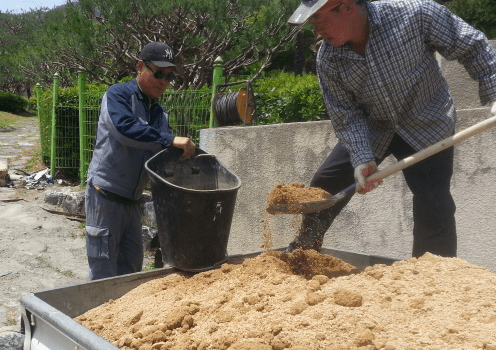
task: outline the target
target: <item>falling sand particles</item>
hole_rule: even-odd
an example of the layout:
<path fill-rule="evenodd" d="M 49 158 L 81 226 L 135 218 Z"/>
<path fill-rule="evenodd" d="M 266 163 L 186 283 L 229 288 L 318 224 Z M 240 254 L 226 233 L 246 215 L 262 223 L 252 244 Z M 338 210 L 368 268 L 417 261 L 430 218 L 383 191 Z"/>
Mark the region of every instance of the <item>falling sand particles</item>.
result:
<path fill-rule="evenodd" d="M 272 250 L 274 247 L 272 230 L 274 230 L 272 223 L 276 220 L 272 212 L 266 209 L 276 206 L 283 205 L 287 208 L 286 212 L 289 214 L 299 214 L 299 204 L 305 202 L 310 202 L 319 201 L 330 197 L 329 193 L 319 188 L 307 187 L 300 183 L 294 182 L 288 185 L 280 184 L 273 187 L 267 196 L 266 205 L 263 216 L 261 220 L 262 228 L 262 236 L 263 242 L 260 248 L 267 250 Z M 294 232 L 298 232 L 301 221 L 301 215 L 292 215 L 290 226 Z"/>
<path fill-rule="evenodd" d="M 238 262 L 228 262 L 218 269 L 196 274 L 176 273 L 142 284 L 117 300 L 112 300 L 76 318 L 78 322 L 122 349 L 221 350 L 333 350 L 357 349 L 414 350 L 496 349 L 496 274 L 457 258 L 444 258 L 430 254 L 395 263 L 391 266 L 377 265 L 360 270 L 336 258 L 311 251 L 297 250 L 289 254 L 276 251 L 267 251 L 253 258 Z"/>

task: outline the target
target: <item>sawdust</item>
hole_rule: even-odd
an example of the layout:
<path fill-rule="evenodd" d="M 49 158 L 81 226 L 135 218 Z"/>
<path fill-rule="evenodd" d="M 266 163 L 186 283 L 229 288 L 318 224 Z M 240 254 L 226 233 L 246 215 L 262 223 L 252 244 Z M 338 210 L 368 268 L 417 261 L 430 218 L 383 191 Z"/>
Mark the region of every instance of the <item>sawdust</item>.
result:
<path fill-rule="evenodd" d="M 273 233 L 277 235 L 277 233 L 281 231 L 282 228 L 290 228 L 294 233 L 295 238 L 298 234 L 301 226 L 302 219 L 301 215 L 295 215 L 299 213 L 289 213 L 292 215 L 284 215 L 285 219 L 289 217 L 289 222 L 285 220 L 279 215 L 273 215 L 265 211 L 261 220 L 262 243 L 260 247 L 265 251 L 268 250 L 273 250 L 275 247 L 273 236 Z"/>
<path fill-rule="evenodd" d="M 270 250 L 274 248 L 274 244 L 273 240 L 272 231 L 278 232 L 278 230 L 273 228 L 275 226 L 274 221 L 274 212 L 268 209 L 272 207 L 282 205 L 286 206 L 287 210 L 284 211 L 288 214 L 300 214 L 300 203 L 319 201 L 329 198 L 331 195 L 323 189 L 312 187 L 304 187 L 304 184 L 294 182 L 288 185 L 283 184 L 279 184 L 273 187 L 269 193 L 266 202 L 266 209 L 261 220 L 262 228 L 262 241 L 261 249 Z M 297 236 L 299 232 L 301 224 L 301 216 L 297 215 L 293 215 L 290 226 L 296 234 L 293 235 Z"/>
<path fill-rule="evenodd" d="M 319 188 L 311 187 L 304 187 L 304 185 L 299 183 L 292 183 L 288 185 L 280 184 L 277 185 L 270 191 L 267 202 L 267 206 L 281 205 L 285 205 L 289 204 L 307 202 L 318 201 L 329 198 L 330 194 L 324 190 Z"/>
<path fill-rule="evenodd" d="M 221 268 L 193 275 L 175 274 L 143 284 L 116 301 L 111 301 L 80 316 L 76 320 L 122 349 L 219 350 L 311 350 L 378 349 L 393 350 L 496 349 L 496 274 L 457 258 L 443 258 L 431 254 L 396 263 L 391 266 L 376 265 L 360 271 L 338 259 L 311 251 L 296 251 L 290 254 L 271 251 L 239 263 L 224 264 Z"/>
<path fill-rule="evenodd" d="M 261 248 L 265 250 L 270 250 L 274 249 L 274 244 L 273 240 L 271 227 L 267 212 L 265 212 L 262 219 L 261 218 L 262 230 L 262 243 Z"/>

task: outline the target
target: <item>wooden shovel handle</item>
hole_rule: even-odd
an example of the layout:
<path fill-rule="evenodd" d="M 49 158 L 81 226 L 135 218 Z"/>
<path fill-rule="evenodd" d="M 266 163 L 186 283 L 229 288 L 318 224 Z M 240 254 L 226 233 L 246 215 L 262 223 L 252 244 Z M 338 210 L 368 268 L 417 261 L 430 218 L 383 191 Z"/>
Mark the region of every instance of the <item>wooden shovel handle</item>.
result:
<path fill-rule="evenodd" d="M 383 179 L 433 155 L 481 132 L 496 126 L 496 116 L 493 116 L 466 129 L 455 134 L 432 145 L 383 169 L 367 177 L 365 181 Z"/>
<path fill-rule="evenodd" d="M 496 125 L 496 116 L 488 119 L 447 138 L 432 145 L 396 163 L 369 176 L 365 181 L 383 179 L 403 169 L 427 158 L 432 155 L 452 146 L 466 139 L 492 127 Z M 294 208 L 290 208 L 286 205 L 273 206 L 266 209 L 270 214 L 284 214 L 311 213 L 323 210 L 333 206 L 338 202 L 346 198 L 352 197 L 356 190 L 356 185 L 354 182 L 352 185 L 329 198 L 321 201 L 299 203 L 299 207 Z"/>

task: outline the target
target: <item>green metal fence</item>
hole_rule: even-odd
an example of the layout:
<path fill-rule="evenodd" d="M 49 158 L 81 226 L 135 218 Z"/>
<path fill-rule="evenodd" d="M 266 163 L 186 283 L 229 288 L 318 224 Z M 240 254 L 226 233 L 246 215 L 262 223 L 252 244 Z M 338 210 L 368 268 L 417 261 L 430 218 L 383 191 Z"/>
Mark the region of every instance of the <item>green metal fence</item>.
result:
<path fill-rule="evenodd" d="M 84 73 L 78 73 L 78 98 L 63 98 L 64 102 L 59 102 L 58 89 L 59 78 L 58 74 L 55 75 L 52 96 L 43 100 L 39 98 L 41 87 L 37 87 L 38 105 L 38 112 L 40 119 L 40 140 L 42 147 L 42 154 L 45 162 L 49 157 L 52 176 L 64 176 L 75 177 L 79 176 L 81 183 L 86 180 L 87 172 L 93 153 L 100 105 L 104 92 L 86 92 L 86 77 Z M 212 89 L 192 90 L 181 91 L 177 90 L 169 90 L 165 92 L 160 101 L 169 113 L 169 123 L 174 135 L 189 137 L 198 145 L 200 129 L 214 127 L 211 106 L 211 100 L 215 92 L 216 85 L 220 83 L 223 62 L 219 60 L 214 67 L 214 82 Z M 66 100 L 77 101 L 70 103 Z"/>
<path fill-rule="evenodd" d="M 195 90 L 177 91 L 172 90 L 166 92 L 162 97 L 160 101 L 161 105 L 165 107 L 169 114 L 169 120 L 172 134 L 189 137 L 197 144 L 199 143 L 200 129 L 209 128 L 211 100 L 211 90 L 210 90 L 193 91 Z"/>
<path fill-rule="evenodd" d="M 51 123 L 50 146 L 50 169 L 52 177 L 67 178 L 73 178 L 77 177 L 80 163 L 79 136 L 79 118 L 78 105 L 77 101 L 60 103 L 59 98 L 59 84 L 60 76 L 55 73 L 52 96 L 52 106 L 50 118 Z M 48 116 L 40 117 L 40 122 Z"/>
<path fill-rule="evenodd" d="M 82 132 L 81 137 L 81 152 L 80 175 L 81 183 L 85 180 L 88 168 L 91 161 L 96 135 L 100 103 L 103 93 L 84 93 L 84 97 L 85 101 L 84 106 L 83 115 L 80 116 L 80 120 Z"/>
<path fill-rule="evenodd" d="M 167 90 L 160 100 L 160 104 L 165 107 L 169 114 L 169 121 L 173 134 L 191 138 L 197 145 L 199 141 L 200 130 L 209 127 L 211 100 L 211 90 L 206 90 L 198 91 L 192 90 L 183 91 Z M 103 93 L 91 93 L 83 92 L 84 101 L 83 115 L 80 116 L 82 130 L 81 139 L 81 164 L 80 172 L 81 180 L 85 179 L 91 158 L 95 141 L 100 103 Z"/>
<path fill-rule="evenodd" d="M 51 170 L 53 176 L 73 178 L 79 176 L 78 172 L 80 164 L 79 129 L 79 120 L 78 105 L 71 105 L 58 103 L 56 107 L 55 130 L 55 138 L 52 138 L 52 144 L 54 145 L 55 151 L 51 158 Z"/>
<path fill-rule="evenodd" d="M 209 128 L 211 123 L 211 101 L 213 89 L 191 90 L 175 90 L 169 89 L 161 96 L 160 103 L 169 112 L 169 123 L 171 127 L 171 132 L 175 135 L 189 137 L 197 144 L 199 143 L 200 129 Z M 79 171 L 81 182 L 85 180 L 87 175 L 87 171 L 91 160 L 96 134 L 96 128 L 98 120 L 98 115 L 101 99 L 104 93 L 93 93 L 85 92 L 85 75 L 80 72 L 79 81 L 80 100 L 79 113 L 79 120 L 81 128 L 80 136 L 81 158 Z"/>

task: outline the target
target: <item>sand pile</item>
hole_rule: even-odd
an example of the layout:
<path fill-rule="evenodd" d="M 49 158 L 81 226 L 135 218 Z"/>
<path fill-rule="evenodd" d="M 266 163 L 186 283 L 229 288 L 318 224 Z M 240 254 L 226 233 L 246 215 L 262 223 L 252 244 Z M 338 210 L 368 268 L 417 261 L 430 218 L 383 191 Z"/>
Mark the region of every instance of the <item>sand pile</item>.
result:
<path fill-rule="evenodd" d="M 292 183 L 288 185 L 280 184 L 273 187 L 268 196 L 266 204 L 266 211 L 272 214 L 282 213 L 293 214 L 298 214 L 306 211 L 309 208 L 303 209 L 304 203 L 313 202 L 320 202 L 331 197 L 331 195 L 323 189 L 314 187 L 304 187 L 304 185 L 299 183 Z M 310 211 L 316 211 L 320 209 L 315 208 L 315 210 L 311 209 Z"/>
<path fill-rule="evenodd" d="M 268 196 L 267 202 L 267 206 L 282 205 L 297 203 L 306 202 L 318 201 L 326 199 L 330 197 L 329 193 L 322 189 L 314 187 L 304 187 L 304 185 L 299 183 L 292 183 L 288 185 L 280 184 L 272 188 Z"/>
<path fill-rule="evenodd" d="M 296 251 L 290 254 L 270 251 L 238 264 L 224 264 L 220 269 L 188 276 L 175 274 L 143 284 L 117 300 L 109 302 L 80 316 L 76 320 L 122 349 L 221 350 L 313 350 L 362 349 L 409 350 L 430 349 L 434 350 L 479 349 L 496 350 L 496 274 L 456 258 L 443 258 L 429 254 L 420 258 L 396 263 L 392 266 L 376 265 L 360 271 L 338 259 L 310 251 Z"/>

